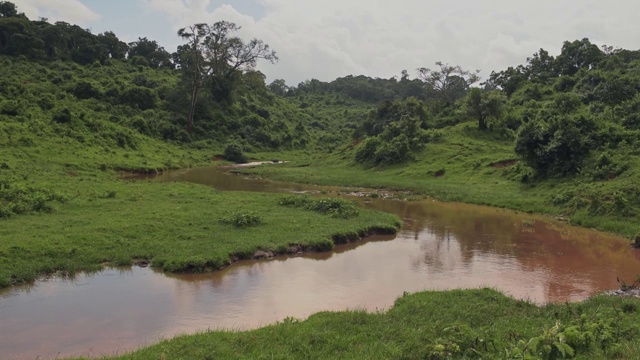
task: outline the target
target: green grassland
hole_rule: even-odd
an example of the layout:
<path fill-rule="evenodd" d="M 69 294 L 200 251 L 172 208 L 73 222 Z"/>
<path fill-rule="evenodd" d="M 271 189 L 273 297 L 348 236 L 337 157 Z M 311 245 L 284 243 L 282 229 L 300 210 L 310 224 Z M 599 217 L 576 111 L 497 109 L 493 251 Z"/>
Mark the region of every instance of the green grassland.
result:
<path fill-rule="evenodd" d="M 589 176 L 576 176 L 538 180 L 523 181 L 523 176 L 530 176 L 530 172 L 513 152 L 513 140 L 500 138 L 494 134 L 480 131 L 474 122 L 465 122 L 439 131 L 442 135 L 439 140 L 427 144 L 414 161 L 397 164 L 371 167 L 356 163 L 354 159 L 355 145 L 344 146 L 329 154 L 296 152 L 284 153 L 258 153 L 255 157 L 267 159 L 275 157 L 292 161 L 272 167 L 245 169 L 241 171 L 277 180 L 317 184 L 407 190 L 446 201 L 462 202 L 508 208 L 525 212 L 549 214 L 567 219 L 573 224 L 607 231 L 633 237 L 640 231 L 640 222 L 636 215 L 638 206 L 636 199 L 640 165 L 639 151 L 632 148 L 621 149 L 614 155 L 616 160 L 627 164 L 628 170 L 616 178 L 595 181 Z M 596 159 L 587 161 L 595 163 Z"/>
<path fill-rule="evenodd" d="M 275 81 L 267 87 L 264 76 L 253 69 L 231 71 L 226 78 L 209 78 L 196 103 L 191 134 L 186 129 L 191 90 L 189 66 L 172 62 L 170 54 L 147 38 L 126 45 L 110 34 L 95 36 L 79 27 L 29 20 L 18 13 L 0 18 L 4 39 L 0 46 L 0 288 L 26 282 L 48 275 L 71 275 L 80 271 L 97 271 L 106 266 L 148 264 L 166 271 L 211 271 L 256 254 L 330 249 L 335 242 L 354 240 L 372 231 L 395 232 L 399 225 L 398 217 L 356 208 L 346 201 L 287 198 L 283 195 L 217 191 L 206 186 L 121 179 L 123 173 L 154 173 L 170 169 L 212 165 L 210 159 L 231 147 L 258 160 L 285 159 L 285 164 L 241 170 L 264 177 L 293 182 L 406 190 L 444 200 L 488 205 L 567 218 L 571 223 L 635 237 L 640 233 L 640 173 L 640 52 L 620 49 L 601 50 L 587 39 L 565 42 L 557 58 L 540 48 L 525 65 L 492 74 L 482 88 L 469 88 L 468 73 L 452 66 L 451 93 L 445 93 L 424 79 L 375 79 L 364 76 L 349 76 L 327 83 L 311 79 L 291 88 Z M 538 306 L 506 297 L 490 289 L 425 293 L 403 296 L 389 311 L 371 314 L 360 311 L 317 314 L 304 321 L 292 320 L 250 332 L 215 332 L 181 337 L 120 357 L 124 359 L 302 358 L 497 359 L 638 359 L 640 300 L 599 296 L 582 303 Z M 74 41 L 47 41 L 56 31 Z"/>
<path fill-rule="evenodd" d="M 640 350 L 637 340 L 640 315 L 640 300 L 599 296 L 582 303 L 539 306 L 507 297 L 493 290 L 492 289 L 418 293 L 400 297 L 391 309 L 385 312 L 369 313 L 362 311 L 330 312 L 316 314 L 303 321 L 288 319 L 278 324 L 247 332 L 228 332 L 212 331 L 196 335 L 178 337 L 114 359 L 442 359 L 635 359 Z"/>
<path fill-rule="evenodd" d="M 358 215 L 348 219 L 277 205 L 282 195 L 221 192 L 205 186 L 180 183 L 161 183 L 133 180 L 119 180 L 121 169 L 145 173 L 208 164 L 212 151 L 187 149 L 138 134 L 131 135 L 136 139 L 136 148 L 105 147 L 100 144 L 109 133 L 84 133 L 92 138 L 82 141 L 58 134 L 59 125 L 35 120 L 15 121 L 4 119 L 0 124 L 0 156 L 3 165 L 0 171 L 2 224 L 0 231 L 0 287 L 31 281 L 45 274 L 72 274 L 79 271 L 95 271 L 107 266 L 130 265 L 137 262 L 151 262 L 153 266 L 166 271 L 208 271 L 218 269 L 238 259 L 252 257 L 257 250 L 284 254 L 291 245 L 300 245 L 309 250 L 330 250 L 333 245 L 333 237 L 352 240 L 371 231 L 395 232 L 400 222 L 392 215 L 362 210 Z M 242 227 L 242 215 L 256 216 L 261 222 L 255 226 Z M 126 128 L 116 125 L 111 128 L 115 132 L 128 132 Z"/>

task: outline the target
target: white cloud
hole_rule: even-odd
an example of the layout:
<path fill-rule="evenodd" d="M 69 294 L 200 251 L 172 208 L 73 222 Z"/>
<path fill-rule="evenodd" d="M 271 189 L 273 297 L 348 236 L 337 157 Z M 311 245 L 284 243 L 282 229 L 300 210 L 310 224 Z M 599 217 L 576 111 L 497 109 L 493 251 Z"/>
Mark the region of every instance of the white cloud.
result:
<path fill-rule="evenodd" d="M 394 1 L 368 0 L 137 0 L 147 11 L 139 15 L 146 22 L 157 23 L 159 38 L 153 38 L 172 52 L 181 40 L 175 35 L 178 28 L 199 22 L 231 21 L 241 26 L 240 37 L 247 39 L 255 37 L 262 39 L 277 51 L 281 61 L 275 65 L 263 63 L 258 66 L 271 79 L 284 78 L 291 86 L 306 79 L 315 78 L 326 81 L 351 74 L 386 78 L 399 75 L 404 68 L 414 75 L 417 67 L 432 67 L 437 60 L 459 65 L 466 69 L 481 69 L 484 78 L 492 71 L 521 64 L 541 47 L 553 54 L 558 54 L 563 41 L 589 38 L 592 42 L 637 50 L 640 40 L 640 29 L 636 18 L 640 10 L 640 2 L 636 0 L 536 0 L 398 0 Z M 79 0 L 15 0 L 16 5 L 31 17 L 43 16 L 83 24 L 96 20 L 99 16 Z M 110 14 L 103 14 L 105 27 L 117 22 L 108 19 L 117 15 L 118 2 L 131 0 L 113 0 L 114 11 Z M 115 26 L 111 29 L 122 38 L 140 35 L 121 31 Z M 237 9 L 260 15 L 255 18 Z"/>
<path fill-rule="evenodd" d="M 283 78 L 292 84 L 311 78 L 330 80 L 350 74 L 362 74 L 379 77 L 392 77 L 406 68 L 412 75 L 417 67 L 431 67 L 437 60 L 460 65 L 468 69 L 481 69 L 485 79 L 491 71 L 524 63 L 527 58 L 542 47 L 553 54 L 558 53 L 563 41 L 587 37 L 596 43 L 632 48 L 640 42 L 640 30 L 635 18 L 640 11 L 640 2 L 633 0 L 594 1 L 552 0 L 525 1 L 521 0 L 431 0 L 398 0 L 393 2 L 378 0 L 335 0 L 313 1 L 287 0 L 260 0 L 261 5 L 266 7 L 266 14 L 258 20 L 239 13 L 233 6 L 233 1 L 210 12 L 211 0 L 142 0 L 153 9 L 166 13 L 177 27 L 200 21 L 212 22 L 223 19 L 236 22 L 244 27 L 241 36 L 261 38 L 279 53 L 280 63 L 276 65 L 263 64 L 259 67 L 270 79 Z"/>
<path fill-rule="evenodd" d="M 11 0 L 18 8 L 20 12 L 24 12 L 30 19 L 36 19 L 39 17 L 47 17 L 51 22 L 60 21 L 65 21 L 73 24 L 86 25 L 91 22 L 99 20 L 100 16 L 93 11 L 79 0 Z"/>

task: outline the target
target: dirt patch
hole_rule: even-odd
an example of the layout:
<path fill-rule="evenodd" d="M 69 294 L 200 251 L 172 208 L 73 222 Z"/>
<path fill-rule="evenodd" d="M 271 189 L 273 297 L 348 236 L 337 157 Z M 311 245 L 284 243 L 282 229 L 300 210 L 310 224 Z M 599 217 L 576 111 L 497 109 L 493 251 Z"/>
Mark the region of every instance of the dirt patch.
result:
<path fill-rule="evenodd" d="M 152 171 L 120 171 L 119 178 L 122 180 L 146 180 L 154 178 L 159 175 L 164 171 L 160 170 L 154 170 Z"/>
<path fill-rule="evenodd" d="M 505 168 L 513 166 L 517 163 L 518 160 L 516 159 L 507 159 L 509 160 L 504 160 L 492 163 L 488 166 L 495 168 Z"/>

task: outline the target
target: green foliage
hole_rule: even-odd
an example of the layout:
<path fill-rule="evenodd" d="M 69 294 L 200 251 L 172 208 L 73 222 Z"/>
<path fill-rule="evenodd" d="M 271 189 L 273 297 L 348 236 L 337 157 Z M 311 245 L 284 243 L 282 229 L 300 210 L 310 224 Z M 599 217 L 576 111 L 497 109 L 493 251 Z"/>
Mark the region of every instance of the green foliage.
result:
<path fill-rule="evenodd" d="M 238 212 L 234 213 L 227 217 L 222 218 L 221 221 L 223 223 L 232 225 L 238 228 L 243 228 L 255 226 L 262 224 L 262 218 L 255 213 L 250 211 L 245 212 Z"/>
<path fill-rule="evenodd" d="M 230 144 L 225 148 L 224 152 L 224 156 L 225 160 L 231 161 L 240 164 L 247 163 L 248 161 L 246 157 L 243 153 L 242 150 L 238 144 Z"/>
<path fill-rule="evenodd" d="M 485 92 L 477 88 L 469 89 L 466 100 L 467 115 L 477 120 L 479 129 L 482 130 L 487 130 L 491 126 L 499 127 L 503 112 L 503 108 L 506 101 L 506 97 L 498 91 L 493 91 Z"/>
<path fill-rule="evenodd" d="M 638 299 L 630 299 L 599 297 L 580 304 L 553 304 L 538 306 L 509 298 L 493 290 L 480 289 L 408 294 L 397 299 L 393 307 L 385 312 L 369 313 L 362 311 L 324 312 L 310 316 L 307 320 L 299 321 L 290 318 L 268 327 L 244 332 L 213 331 L 191 336 L 184 336 L 121 356 L 116 359 L 153 359 L 162 357 L 217 358 L 262 358 L 267 347 L 269 357 L 278 358 L 361 359 L 426 359 L 430 360 L 461 359 L 549 360 L 554 359 L 633 359 L 637 357 L 637 313 L 616 313 L 616 309 L 628 304 L 637 305 Z"/>
<path fill-rule="evenodd" d="M 34 212 L 52 212 L 55 208 L 55 203 L 63 203 L 68 200 L 67 196 L 61 193 L 48 189 L 0 180 L 0 219 Z"/>
<path fill-rule="evenodd" d="M 158 97 L 156 93 L 151 89 L 145 87 L 137 86 L 132 86 L 125 89 L 120 95 L 120 103 L 139 108 L 141 110 L 147 110 L 152 109 L 156 107 L 158 102 Z"/>
<path fill-rule="evenodd" d="M 281 198 L 277 201 L 282 206 L 303 208 L 307 210 L 329 215 L 333 217 L 347 219 L 355 217 L 359 215 L 359 210 L 356 204 L 352 201 L 339 198 L 321 198 L 317 199 L 309 197 L 305 195 L 293 195 Z"/>
<path fill-rule="evenodd" d="M 588 157 L 591 150 L 590 137 L 594 129 L 594 125 L 591 120 L 583 118 L 576 120 L 569 118 L 553 118 L 548 121 L 540 120 L 533 120 L 521 126 L 515 146 L 515 153 L 522 157 L 523 161 L 537 172 L 541 176 L 557 177 L 579 173 L 584 160 Z"/>
<path fill-rule="evenodd" d="M 369 135 L 356 149 L 355 158 L 356 162 L 363 164 L 377 165 L 384 164 L 398 164 L 413 159 L 429 139 L 429 134 L 425 130 L 427 126 L 427 118 L 424 103 L 412 98 L 404 101 L 386 102 L 379 105 L 378 109 L 369 113 L 369 119 L 360 130 L 356 132 L 355 136 L 362 132 Z"/>

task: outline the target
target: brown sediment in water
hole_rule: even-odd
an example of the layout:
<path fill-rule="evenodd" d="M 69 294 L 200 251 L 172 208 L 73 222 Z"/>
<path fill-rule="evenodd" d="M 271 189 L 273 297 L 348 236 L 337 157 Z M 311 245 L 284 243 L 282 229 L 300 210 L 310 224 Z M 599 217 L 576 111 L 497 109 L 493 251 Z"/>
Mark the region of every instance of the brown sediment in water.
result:
<path fill-rule="evenodd" d="M 526 299 L 539 304 L 583 300 L 597 294 L 621 287 L 615 279 L 633 279 L 640 271 L 640 251 L 632 249 L 627 239 L 587 229 L 572 227 L 544 216 L 524 214 L 502 209 L 457 203 L 446 203 L 430 200 L 405 202 L 373 197 L 352 197 L 368 208 L 394 213 L 404 220 L 403 228 L 397 236 L 379 236 L 336 246 L 333 251 L 298 253 L 305 248 L 291 246 L 284 251 L 291 255 L 253 252 L 222 270 L 203 274 L 169 274 L 136 267 L 126 270 L 109 269 L 95 274 L 81 274 L 70 281 L 55 278 L 39 281 L 34 285 L 0 290 L 0 348 L 7 358 L 51 358 L 66 356 L 98 356 L 123 352 L 180 334 L 219 329 L 243 330 L 257 328 L 291 317 L 302 319 L 321 311 L 337 311 L 357 308 L 372 311 L 388 309 L 404 292 L 491 287 L 519 299 Z M 159 177 L 167 181 L 188 181 L 208 184 L 222 190 L 278 192 L 345 193 L 344 188 L 329 188 L 285 183 L 228 175 L 219 169 L 194 169 L 167 173 Z"/>

